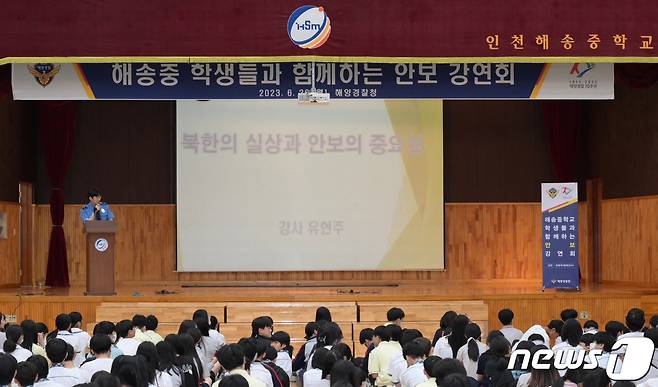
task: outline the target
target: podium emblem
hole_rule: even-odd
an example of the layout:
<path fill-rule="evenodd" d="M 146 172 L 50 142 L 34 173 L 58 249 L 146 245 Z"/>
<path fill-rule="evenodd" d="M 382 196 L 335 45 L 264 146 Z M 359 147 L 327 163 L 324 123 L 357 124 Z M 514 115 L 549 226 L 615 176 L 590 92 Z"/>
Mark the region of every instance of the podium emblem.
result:
<path fill-rule="evenodd" d="M 100 238 L 95 241 L 95 249 L 100 252 L 104 252 L 108 249 L 109 245 L 108 241 L 107 240 L 103 238 Z"/>

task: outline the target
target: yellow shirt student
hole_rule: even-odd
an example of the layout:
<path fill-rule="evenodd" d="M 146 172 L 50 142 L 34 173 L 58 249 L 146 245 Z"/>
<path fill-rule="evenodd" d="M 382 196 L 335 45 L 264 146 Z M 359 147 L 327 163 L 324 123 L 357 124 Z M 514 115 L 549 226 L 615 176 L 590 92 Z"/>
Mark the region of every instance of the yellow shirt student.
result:
<path fill-rule="evenodd" d="M 390 386 L 394 384 L 389 373 L 389 365 L 392 359 L 395 355 L 400 353 L 402 349 L 399 343 L 395 341 L 382 341 L 370 354 L 368 364 L 368 372 L 370 375 L 377 374 L 377 377 L 375 381 L 375 386 Z"/>

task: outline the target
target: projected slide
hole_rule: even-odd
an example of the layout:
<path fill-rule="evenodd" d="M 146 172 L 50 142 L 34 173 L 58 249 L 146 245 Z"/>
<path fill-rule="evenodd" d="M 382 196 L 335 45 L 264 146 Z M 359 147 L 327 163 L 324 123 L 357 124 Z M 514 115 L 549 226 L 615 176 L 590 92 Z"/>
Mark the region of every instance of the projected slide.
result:
<path fill-rule="evenodd" d="M 333 101 L 327 105 L 301 105 L 294 101 L 177 101 L 177 265 L 179 271 L 271 271 L 444 269 L 443 170 L 442 101 Z"/>

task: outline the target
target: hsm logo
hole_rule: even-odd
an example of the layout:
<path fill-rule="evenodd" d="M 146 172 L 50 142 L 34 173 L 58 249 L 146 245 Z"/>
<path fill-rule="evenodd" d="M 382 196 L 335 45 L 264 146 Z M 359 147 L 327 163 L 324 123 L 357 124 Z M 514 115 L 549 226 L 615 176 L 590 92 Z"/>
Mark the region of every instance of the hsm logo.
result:
<path fill-rule="evenodd" d="M 331 32 L 331 24 L 328 16 L 323 7 L 306 5 L 296 9 L 289 17 L 287 25 L 288 34 L 293 43 L 302 48 L 307 49 L 314 49 L 323 45 L 328 39 Z"/>
<path fill-rule="evenodd" d="M 618 381 L 634 381 L 642 378 L 649 372 L 654 352 L 654 344 L 651 339 L 643 337 L 629 337 L 618 340 L 612 347 L 612 353 L 626 345 L 624 359 L 621 367 L 616 373 L 617 362 L 621 362 L 619 354 L 611 353 L 606 367 L 606 373 L 610 379 Z M 564 350 L 559 357 L 550 349 L 542 349 L 537 351 L 532 356 L 529 350 L 521 350 L 516 350 L 512 353 L 507 369 L 512 370 L 517 362 L 517 357 L 522 356 L 521 369 L 526 370 L 537 369 L 546 370 L 550 368 L 550 361 L 554 358 L 553 365 L 559 370 L 583 368 L 587 371 L 598 367 L 598 357 L 604 352 L 600 349 L 593 349 L 588 352 L 575 350 Z"/>
<path fill-rule="evenodd" d="M 594 64 L 592 63 L 574 63 L 571 69 L 570 74 L 572 75 L 576 74 L 576 78 L 581 78 L 588 72 L 594 68 Z M 586 67 L 584 68 L 580 69 L 580 65 L 584 65 Z"/>

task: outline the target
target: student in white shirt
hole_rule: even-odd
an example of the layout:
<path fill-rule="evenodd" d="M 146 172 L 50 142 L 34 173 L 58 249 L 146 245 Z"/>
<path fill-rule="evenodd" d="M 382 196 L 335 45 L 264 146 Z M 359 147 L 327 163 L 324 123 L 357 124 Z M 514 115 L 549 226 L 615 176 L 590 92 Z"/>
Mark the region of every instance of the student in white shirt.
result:
<path fill-rule="evenodd" d="M 599 327 L 597 322 L 593 320 L 587 320 L 583 325 L 583 333 L 586 334 L 594 334 L 598 332 Z"/>
<path fill-rule="evenodd" d="M 73 335 L 76 336 L 82 348 L 81 352 L 76 353 L 75 364 L 79 367 L 85 359 L 85 356 L 88 351 L 90 341 L 91 337 L 83 328 L 83 319 L 82 315 L 78 312 L 70 312 L 69 315 L 71 319 L 71 328 L 70 330 Z"/>
<path fill-rule="evenodd" d="M 225 376 L 238 375 L 242 376 L 247 380 L 249 387 L 265 387 L 265 383 L 252 376 L 244 369 L 245 361 L 245 354 L 239 344 L 230 344 L 222 347 L 218 354 L 218 360 L 226 371 Z M 220 385 L 220 381 L 216 381 L 211 387 L 217 387 Z"/>
<path fill-rule="evenodd" d="M 638 385 L 652 379 L 655 385 L 658 377 L 658 329 L 654 328 L 649 328 L 644 333 L 644 337 L 648 338 L 652 340 L 654 344 L 654 352 L 650 367 L 648 373 L 641 379 L 635 382 L 637 386 Z"/>
<path fill-rule="evenodd" d="M 52 364 L 48 374 L 48 379 L 53 382 L 60 384 L 66 387 L 72 387 L 78 384 L 89 383 L 89 376 L 83 371 L 77 368 L 66 368 L 64 364 L 67 354 L 67 343 L 62 339 L 54 338 L 49 340 L 46 346 L 46 351 L 49 359 L 51 360 Z"/>
<path fill-rule="evenodd" d="M 148 374 L 149 380 L 149 385 L 157 387 L 171 387 L 173 386 L 171 378 L 166 374 L 162 372 L 158 369 L 159 363 L 156 346 L 148 340 L 140 344 L 137 350 L 137 355 L 141 355 L 145 360 L 144 364 Z"/>
<path fill-rule="evenodd" d="M 12 356 L 4 353 L 0 353 L 0 386 L 9 386 L 12 382 L 16 371 L 17 363 L 16 359 Z"/>
<path fill-rule="evenodd" d="M 291 339 L 289 333 L 282 331 L 277 331 L 272 336 L 272 341 L 271 345 L 277 352 L 277 357 L 275 363 L 285 371 L 289 378 L 293 377 L 292 376 L 292 360 L 291 356 L 292 352 L 292 347 L 290 347 L 290 343 Z"/>
<path fill-rule="evenodd" d="M 248 366 L 250 375 L 262 381 L 268 387 L 273 387 L 274 383 L 272 375 L 270 372 L 262 363 L 265 357 L 267 348 L 271 343 L 261 338 L 251 338 L 244 346 L 245 357 L 247 360 L 254 359 Z"/>
<path fill-rule="evenodd" d="M 407 364 L 407 368 L 399 375 L 400 387 L 414 387 L 428 380 L 424 373 L 423 361 L 424 361 L 431 347 L 429 340 L 423 338 L 420 340 L 416 339 L 411 342 L 406 344 L 403 348 L 403 355 Z M 428 341 L 425 345 L 424 345 L 422 340 Z"/>
<path fill-rule="evenodd" d="M 6 329 L 6 339 L 3 345 L 2 350 L 3 352 L 12 356 L 16 359 L 17 362 L 21 362 L 27 360 L 31 355 L 32 357 L 32 352 L 20 346 L 23 340 L 23 331 L 21 327 L 17 325 L 9 325 Z"/>
<path fill-rule="evenodd" d="M 401 327 L 402 326 L 405 315 L 404 311 L 399 308 L 395 307 L 390 309 L 387 312 L 387 321 L 388 321 L 387 325 L 392 324 L 393 324 L 397 325 Z"/>
<path fill-rule="evenodd" d="M 48 377 L 49 369 L 49 365 L 47 359 L 40 355 L 32 355 L 27 361 L 34 365 L 37 371 L 37 380 L 34 384 L 34 387 L 63 387 L 62 385 L 52 381 Z"/>
<path fill-rule="evenodd" d="M 467 343 L 459 349 L 456 359 L 462 362 L 466 370 L 468 376 L 474 379 L 477 379 L 477 365 L 481 354 L 485 352 L 488 348 L 485 344 L 481 342 L 481 329 L 476 323 L 470 323 L 466 328 Z"/>
<path fill-rule="evenodd" d="M 523 332 L 512 325 L 514 314 L 511 309 L 503 309 L 498 312 L 498 318 L 500 322 L 503 326 L 499 330 L 505 337 L 509 341 L 511 345 L 514 345 L 516 341 L 520 340 L 523 334 Z"/>
<path fill-rule="evenodd" d="M 162 336 L 156 332 L 158 325 L 158 321 L 157 317 L 153 315 L 146 316 L 146 329 L 145 334 L 149 337 L 149 341 L 156 344 L 164 340 L 163 339 Z"/>
<path fill-rule="evenodd" d="M 21 321 L 21 327 L 23 331 L 23 340 L 20 346 L 36 355 L 46 356 L 45 349 L 39 345 L 39 335 L 37 332 L 37 324 L 32 320 L 27 320 Z"/>
<path fill-rule="evenodd" d="M 221 348 L 221 343 L 212 337 L 211 337 L 209 332 L 210 328 L 209 323 L 207 318 L 201 317 L 197 317 L 194 321 L 201 335 L 200 342 L 201 353 L 203 356 L 202 361 L 206 364 L 210 364 L 217 351 Z"/>
<path fill-rule="evenodd" d="M 113 360 L 124 353 L 116 346 L 118 336 L 116 332 L 116 327 L 114 323 L 107 321 L 101 321 L 95 325 L 93 332 L 94 335 L 99 334 L 104 334 L 110 337 L 111 343 L 111 357 Z"/>
<path fill-rule="evenodd" d="M 343 341 L 343 335 L 342 331 L 340 327 L 337 323 L 333 322 L 320 321 L 318 324 L 318 335 L 317 340 L 316 349 L 323 347 L 329 350 L 336 344 Z M 314 355 L 312 352 L 308 360 L 307 365 L 307 369 L 313 368 L 313 362 L 312 360 Z"/>
<path fill-rule="evenodd" d="M 222 346 L 226 344 L 226 343 L 224 335 L 219 332 L 219 322 L 216 316 L 210 316 L 210 328 L 209 333 L 211 337 L 212 337 L 219 342 L 221 347 Z"/>
<path fill-rule="evenodd" d="M 436 363 L 441 360 L 438 356 L 430 356 L 423 361 L 423 367 L 424 373 L 428 380 L 420 384 L 416 387 L 433 387 L 437 386 L 436 379 L 432 375 L 432 370 Z"/>
<path fill-rule="evenodd" d="M 55 321 L 57 332 L 56 337 L 63 340 L 73 346 L 76 356 L 74 358 L 74 362 L 78 367 L 84 359 L 85 348 L 88 346 L 80 336 L 71 332 L 72 324 L 72 320 L 68 314 L 61 314 L 56 317 Z M 79 357 L 78 354 L 82 354 Z"/>
<path fill-rule="evenodd" d="M 131 320 L 123 320 L 116 324 L 116 331 L 118 336 L 118 340 L 116 346 L 121 350 L 124 355 L 133 356 L 135 355 L 140 342 L 135 339 L 135 331 Z"/>
<path fill-rule="evenodd" d="M 565 356 L 575 356 L 572 352 L 577 352 L 581 349 L 579 345 L 582 334 L 582 329 L 580 323 L 574 319 L 568 319 L 562 328 L 561 335 L 562 342 L 555 345 L 552 349 L 557 358 L 569 358 Z M 560 376 L 565 376 L 566 370 L 559 370 Z"/>
<path fill-rule="evenodd" d="M 408 365 L 402 351 L 398 353 L 394 354 L 389 364 L 389 372 L 388 372 L 394 385 L 400 385 L 400 375 L 407 369 Z M 404 348 L 405 345 L 422 336 L 422 333 L 416 329 L 404 329 L 401 335 L 399 342 L 401 347 Z"/>
<path fill-rule="evenodd" d="M 549 338 L 550 342 L 545 344 L 548 346 L 556 345 L 562 342 L 560 336 L 562 328 L 565 323 L 561 320 L 551 320 L 547 325 L 545 330 Z M 528 340 L 525 337 L 520 340 Z"/>
<path fill-rule="evenodd" d="M 33 364 L 24 361 L 17 364 L 16 370 L 16 374 L 14 378 L 15 382 L 18 387 L 32 387 L 37 379 L 37 371 Z"/>
<path fill-rule="evenodd" d="M 336 361 L 335 354 L 323 347 L 320 347 L 314 353 L 311 362 L 312 367 L 305 372 L 303 376 L 303 387 L 329 387 L 331 382 L 327 379 Z"/>
<path fill-rule="evenodd" d="M 147 377 L 144 373 L 144 358 L 140 356 L 127 356 L 123 355 L 115 359 L 112 370 L 112 374 L 118 377 L 121 386 L 142 386 L 146 384 L 147 380 L 143 380 Z M 152 383 L 148 383 L 148 387 L 153 387 Z"/>
<path fill-rule="evenodd" d="M 643 310 L 637 308 L 633 308 L 628 311 L 626 318 L 626 325 L 630 331 L 621 335 L 617 338 L 618 340 L 623 338 L 630 337 L 643 337 L 644 335 L 643 331 L 645 322 L 645 315 Z"/>
<path fill-rule="evenodd" d="M 589 348 L 592 349 L 600 349 L 604 352 L 599 356 L 597 358 L 598 368 L 606 368 L 610 358 L 611 352 L 613 346 L 616 341 L 616 337 L 609 333 L 604 331 L 605 332 L 599 332 L 595 334 L 592 342 Z M 615 372 L 621 371 L 622 362 L 617 361 L 615 368 Z"/>
<path fill-rule="evenodd" d="M 90 341 L 90 346 L 91 352 L 96 359 L 86 361 L 79 367 L 90 375 L 92 375 L 101 370 L 111 372 L 113 360 L 111 357 L 111 345 L 112 345 L 110 337 L 104 334 L 95 334 Z"/>

